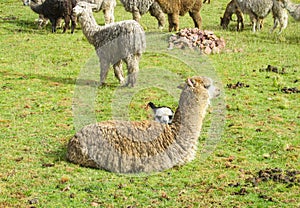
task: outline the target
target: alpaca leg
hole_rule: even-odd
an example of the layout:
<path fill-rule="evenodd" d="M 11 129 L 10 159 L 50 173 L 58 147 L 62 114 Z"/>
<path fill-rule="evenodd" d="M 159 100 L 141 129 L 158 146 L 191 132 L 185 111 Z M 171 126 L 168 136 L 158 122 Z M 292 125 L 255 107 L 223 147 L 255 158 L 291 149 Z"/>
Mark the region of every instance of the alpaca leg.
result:
<path fill-rule="evenodd" d="M 52 25 L 52 33 L 55 33 L 56 31 L 56 26 L 57 20 L 55 19 L 50 19 L 50 21 Z"/>
<path fill-rule="evenodd" d="M 114 21 L 114 8 L 112 5 L 110 9 L 109 7 L 109 9 L 110 23 L 113 23 Z"/>
<path fill-rule="evenodd" d="M 172 14 L 168 14 L 168 18 L 169 28 L 169 32 L 171 32 L 172 31 L 174 26 L 173 27 Z"/>
<path fill-rule="evenodd" d="M 171 32 L 174 28 L 174 31 L 178 31 L 179 29 L 179 14 L 177 13 L 171 13 L 173 14 L 168 14 L 169 28 L 169 32 Z"/>
<path fill-rule="evenodd" d="M 197 12 L 189 12 L 190 17 L 193 19 L 194 25 L 196 28 L 200 28 L 202 25 L 202 19 L 200 15 L 199 11 Z"/>
<path fill-rule="evenodd" d="M 76 26 L 76 16 L 72 14 L 71 19 L 71 32 L 73 35 L 74 30 Z"/>
<path fill-rule="evenodd" d="M 136 7 L 134 7 L 133 9 L 132 16 L 133 14 L 133 19 L 138 22 L 140 21 L 141 16 L 138 8 Z"/>
<path fill-rule="evenodd" d="M 136 55 L 131 55 L 127 57 L 124 61 L 126 62 L 127 66 L 128 74 L 128 78 L 127 82 L 125 86 L 129 86 L 134 87 L 134 86 L 136 82 L 137 76 L 139 69 L 139 61 L 141 54 L 134 54 Z"/>
<path fill-rule="evenodd" d="M 277 28 L 278 24 L 279 21 L 277 17 L 273 17 L 274 19 L 273 24 L 274 22 L 273 26 L 270 31 L 271 33 Z"/>
<path fill-rule="evenodd" d="M 123 72 L 122 67 L 122 60 L 119 61 L 115 64 L 113 65 L 115 77 L 118 79 L 121 85 L 125 85 L 124 84 L 125 81 Z"/>
<path fill-rule="evenodd" d="M 279 19 L 280 29 L 281 30 L 277 33 L 280 34 L 281 34 L 283 30 L 287 27 L 288 23 L 288 15 L 286 11 L 283 11 L 283 13 Z"/>
<path fill-rule="evenodd" d="M 64 30 L 63 28 L 63 32 L 64 34 L 69 27 L 70 21 L 70 16 L 68 15 L 66 15 L 64 19 L 65 23 Z"/>
<path fill-rule="evenodd" d="M 237 20 L 237 31 L 242 31 L 244 28 L 243 17 L 243 13 L 239 11 L 236 12 Z"/>
<path fill-rule="evenodd" d="M 158 22 L 158 28 L 161 29 L 164 27 L 165 23 L 165 18 L 164 14 L 161 9 L 160 9 L 158 4 L 155 2 L 150 6 L 149 10 L 150 14 L 156 18 Z"/>
<path fill-rule="evenodd" d="M 104 61 L 100 61 L 100 86 L 105 84 L 105 81 L 107 77 L 109 68 L 109 63 L 103 60 Z"/>
<path fill-rule="evenodd" d="M 256 28 L 257 18 L 256 19 L 255 15 L 251 14 L 249 14 L 252 25 L 252 32 L 256 33 L 254 32 L 256 32 Z"/>
<path fill-rule="evenodd" d="M 105 24 L 109 24 L 113 22 L 114 21 L 112 17 L 111 18 L 111 13 L 110 9 L 106 9 L 104 10 L 103 10 L 105 22 Z"/>

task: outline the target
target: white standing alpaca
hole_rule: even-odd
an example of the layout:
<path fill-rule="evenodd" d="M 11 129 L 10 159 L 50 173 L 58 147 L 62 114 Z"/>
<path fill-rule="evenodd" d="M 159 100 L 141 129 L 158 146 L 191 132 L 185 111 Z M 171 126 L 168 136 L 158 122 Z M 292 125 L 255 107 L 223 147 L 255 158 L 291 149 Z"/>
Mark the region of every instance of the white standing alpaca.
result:
<path fill-rule="evenodd" d="M 92 9 L 97 9 L 96 5 L 81 1 L 74 7 L 73 11 L 77 16 L 81 25 L 84 34 L 90 43 L 94 46 L 100 62 L 100 85 L 104 84 L 110 65 L 113 65 L 115 75 L 121 84 L 129 85 L 133 87 L 136 82 L 137 74 L 139 70 L 139 61 L 141 56 L 145 49 L 146 45 L 145 34 L 143 29 L 135 20 L 128 20 L 110 24 L 103 26 L 99 26 L 93 16 Z M 122 64 L 122 59 L 127 65 L 128 75 L 128 79 L 126 83 L 123 75 Z"/>
<path fill-rule="evenodd" d="M 212 95 L 217 96 L 218 90 L 214 87 L 211 79 L 205 77 L 195 76 L 197 77 L 188 78 L 180 96 L 179 105 L 175 113 L 172 125 L 168 125 L 153 121 L 106 121 L 85 126 L 69 141 L 67 149 L 67 159 L 72 162 L 83 166 L 97 168 L 119 173 L 132 173 L 161 171 L 175 166 L 182 165 L 194 159 L 196 154 L 198 139 L 201 130 L 204 117 Z"/>

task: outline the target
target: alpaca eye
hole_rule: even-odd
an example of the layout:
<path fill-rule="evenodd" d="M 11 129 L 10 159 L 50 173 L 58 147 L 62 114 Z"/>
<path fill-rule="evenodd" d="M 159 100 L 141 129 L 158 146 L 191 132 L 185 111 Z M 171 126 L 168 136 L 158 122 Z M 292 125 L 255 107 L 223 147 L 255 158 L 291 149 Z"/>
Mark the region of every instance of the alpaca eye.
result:
<path fill-rule="evenodd" d="M 156 119 L 157 117 L 160 121 L 161 117 L 162 116 L 156 116 Z"/>
<path fill-rule="evenodd" d="M 170 120 L 174 117 L 171 115 L 169 116 L 168 116 Z"/>
<path fill-rule="evenodd" d="M 211 85 L 205 85 L 203 86 L 207 89 L 209 89 Z"/>

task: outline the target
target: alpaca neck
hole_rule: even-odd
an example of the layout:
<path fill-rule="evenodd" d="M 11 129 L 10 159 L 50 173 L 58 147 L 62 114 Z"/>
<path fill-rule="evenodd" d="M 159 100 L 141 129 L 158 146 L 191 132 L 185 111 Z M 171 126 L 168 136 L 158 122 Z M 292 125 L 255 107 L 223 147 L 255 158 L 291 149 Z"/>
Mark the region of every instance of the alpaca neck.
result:
<path fill-rule="evenodd" d="M 39 14 L 43 14 L 42 8 L 42 4 L 38 4 L 32 1 L 30 3 L 30 7 L 35 13 Z"/>
<path fill-rule="evenodd" d="M 82 28 L 82 30 L 87 39 L 88 39 L 89 43 L 95 46 L 96 42 L 94 36 L 94 35 L 97 31 L 101 30 L 102 27 L 98 25 L 92 13 L 93 12 L 86 12 L 81 15 L 83 16 L 80 16 L 79 20 L 81 24 Z"/>
<path fill-rule="evenodd" d="M 176 134 L 179 136 L 178 139 L 186 140 L 189 139 L 193 139 L 197 140 L 200 134 L 201 129 L 203 120 L 205 116 L 206 110 L 209 102 L 209 98 L 208 94 L 204 93 L 202 93 L 198 96 L 194 96 L 193 93 L 189 92 L 187 93 L 182 93 L 181 96 L 179 103 L 179 107 L 177 109 L 174 116 L 173 123 L 176 129 Z M 179 130 L 179 135 L 178 133 Z"/>

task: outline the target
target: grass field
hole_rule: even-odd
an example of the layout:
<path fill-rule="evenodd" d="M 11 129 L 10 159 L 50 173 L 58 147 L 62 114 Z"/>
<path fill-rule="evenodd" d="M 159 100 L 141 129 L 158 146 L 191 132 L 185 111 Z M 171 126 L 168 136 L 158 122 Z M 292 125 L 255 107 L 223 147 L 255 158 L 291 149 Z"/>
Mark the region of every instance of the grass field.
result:
<path fill-rule="evenodd" d="M 216 35 L 225 39 L 226 47 L 222 53 L 208 56 L 199 56 L 194 67 L 186 58 L 163 49 L 168 45 L 164 38 L 169 36 L 167 25 L 163 31 L 156 30 L 156 20 L 148 14 L 144 15 L 141 22 L 149 39 L 147 50 L 142 57 L 140 65 L 140 74 L 145 87 L 137 87 L 128 102 L 124 101 L 130 120 L 151 119 L 151 111 L 145 107 L 149 101 L 162 105 L 167 105 L 176 108 L 178 99 L 178 90 L 171 90 L 166 86 L 169 80 L 184 81 L 186 77 L 198 74 L 211 76 L 220 82 L 223 95 L 221 104 L 225 107 L 219 116 L 214 116 L 215 104 L 210 108 L 200 137 L 197 158 L 184 166 L 153 174 L 125 175 L 87 168 L 72 164 L 66 161 L 66 145 L 77 129 L 76 122 L 80 122 L 80 118 L 74 109 L 73 101 L 79 95 L 86 96 L 85 101 L 95 102 L 91 116 L 98 121 L 113 119 L 118 108 L 114 103 L 122 98 L 118 97 L 120 89 L 111 69 L 105 87 L 91 87 L 90 94 L 78 94 L 77 79 L 89 75 L 90 64 L 97 67 L 93 79 L 98 80 L 97 61 L 93 47 L 89 44 L 78 26 L 74 34 L 67 33 L 63 34 L 60 28 L 55 35 L 51 33 L 51 25 L 39 30 L 34 22 L 37 17 L 28 7 L 24 7 L 19 0 L 0 0 L 0 140 L 0 207 L 300 207 L 300 118 L 299 93 L 286 93 L 281 90 L 285 87 L 300 89 L 300 24 L 289 17 L 289 25 L 281 35 L 268 33 L 273 24 L 271 13 L 266 19 L 263 30 L 253 34 L 247 17 L 244 32 L 235 32 L 235 22 L 230 24 L 229 30 L 222 30 L 219 26 L 220 17 L 223 13 L 228 2 L 224 0 L 212 0 L 210 4 L 204 4 L 201 13 L 203 20 L 203 29 L 212 30 Z M 115 21 L 130 19 L 132 14 L 125 12 L 119 1 L 115 10 Z M 210 141 L 212 128 L 214 124 L 218 127 L 216 136 L 211 145 L 211 154 L 205 154 L 203 149 Z M 192 20 L 187 15 L 180 18 L 180 28 L 193 27 Z M 266 72 L 267 65 L 274 66 L 285 73 Z M 153 84 L 151 78 L 156 76 L 160 80 L 168 80 L 160 85 Z M 103 13 L 94 14 L 99 24 L 103 24 Z M 243 83 L 244 87 L 231 88 L 238 82 Z M 153 34 L 158 35 L 159 39 L 153 41 Z M 153 75 L 147 77 L 152 68 Z"/>

